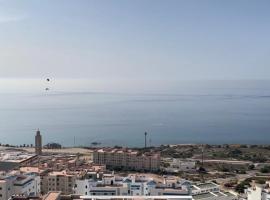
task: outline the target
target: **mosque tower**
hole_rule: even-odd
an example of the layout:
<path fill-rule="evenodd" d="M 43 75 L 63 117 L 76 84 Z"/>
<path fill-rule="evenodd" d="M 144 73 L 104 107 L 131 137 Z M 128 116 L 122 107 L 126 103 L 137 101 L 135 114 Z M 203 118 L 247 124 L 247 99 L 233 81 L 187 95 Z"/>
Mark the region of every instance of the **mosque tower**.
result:
<path fill-rule="evenodd" d="M 35 136 L 35 152 L 37 155 L 41 155 L 42 153 L 42 137 L 40 133 L 39 129 L 38 129 Z"/>

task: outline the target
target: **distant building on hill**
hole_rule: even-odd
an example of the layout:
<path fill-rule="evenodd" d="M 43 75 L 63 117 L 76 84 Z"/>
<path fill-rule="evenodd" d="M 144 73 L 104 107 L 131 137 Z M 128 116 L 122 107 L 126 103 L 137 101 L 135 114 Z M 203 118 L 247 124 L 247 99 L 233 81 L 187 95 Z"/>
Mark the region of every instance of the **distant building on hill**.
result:
<path fill-rule="evenodd" d="M 60 149 L 63 147 L 58 143 L 49 143 L 45 145 L 44 148 L 51 149 Z"/>

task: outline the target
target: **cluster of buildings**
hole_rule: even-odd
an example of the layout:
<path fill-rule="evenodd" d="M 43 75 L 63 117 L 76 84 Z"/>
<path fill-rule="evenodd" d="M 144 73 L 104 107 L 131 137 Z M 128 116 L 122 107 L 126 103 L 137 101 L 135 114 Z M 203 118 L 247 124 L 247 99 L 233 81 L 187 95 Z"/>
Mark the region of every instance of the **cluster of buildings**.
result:
<path fill-rule="evenodd" d="M 160 154 L 156 153 L 149 152 L 145 153 L 141 153 L 137 151 L 132 150 L 123 148 L 119 149 L 115 148 L 101 148 L 103 149 L 98 149 L 93 151 L 93 162 L 97 164 L 100 164 L 105 165 L 109 168 L 117 168 L 121 169 L 121 168 L 133 170 L 155 171 L 158 171 L 160 168 Z"/>
<path fill-rule="evenodd" d="M 123 175 L 116 174 L 101 167 L 95 166 L 86 170 L 73 171 L 65 170 L 59 171 L 55 170 L 41 169 L 37 167 L 21 167 L 18 169 L 5 173 L 3 172 L 0 177 L 0 200 L 7 200 L 15 197 L 22 196 L 30 198 L 37 197 L 41 198 L 46 196 L 53 192 L 61 191 L 58 198 L 63 199 L 67 198 L 74 199 L 122 199 L 134 198 L 163 199 L 163 198 L 168 199 L 172 198 L 190 200 L 215 200 L 219 199 L 224 200 L 235 200 L 238 198 L 234 194 L 227 192 L 223 192 L 217 184 L 211 182 L 198 184 L 173 176 L 161 176 L 153 174 L 144 174 L 140 173 Z"/>
<path fill-rule="evenodd" d="M 174 180 L 167 178 L 155 177 L 144 174 L 130 174 L 126 177 L 115 175 L 112 173 L 93 173 L 91 172 L 89 177 L 88 175 L 86 179 L 77 180 L 74 189 L 75 194 L 81 194 L 94 196 L 98 195 L 99 196 L 153 196 L 176 195 L 180 196 L 182 195 L 186 196 L 190 195 L 190 183 L 186 181 L 182 180 L 174 179 Z"/>
<path fill-rule="evenodd" d="M 230 192 L 225 192 L 220 189 L 220 186 L 212 182 L 202 183 L 194 183 L 180 178 L 176 176 L 163 176 L 151 173 L 160 171 L 160 157 L 159 153 L 151 152 L 141 152 L 123 148 L 108 148 L 94 149 L 92 152 L 92 160 L 85 155 L 60 153 L 42 153 L 42 139 L 39 129 L 35 137 L 35 154 L 30 154 L 24 151 L 6 150 L 2 151 L 0 155 L 0 200 L 28 200 L 32 199 L 45 200 L 81 200 L 121 199 L 125 200 L 130 199 L 163 199 L 167 200 L 171 199 L 182 200 L 238 200 L 237 196 Z M 196 169 L 194 161 L 186 161 L 185 164 L 182 160 L 172 159 L 168 170 L 177 170 L 188 171 Z M 267 189 L 266 188 L 248 191 L 251 196 L 248 200 L 257 200 L 252 197 L 260 193 L 265 196 Z M 131 173 L 115 173 L 112 169 L 123 169 L 137 172 Z M 13 163 L 8 165 L 5 163 Z"/>
<path fill-rule="evenodd" d="M 202 183 L 198 184 L 173 176 L 161 176 L 145 174 L 129 174 L 128 176 L 124 177 L 112 174 L 107 174 L 91 173 L 91 175 L 86 179 L 77 180 L 74 189 L 74 194 L 83 194 L 86 196 L 125 196 L 132 196 L 135 198 L 145 197 L 146 198 L 166 196 L 175 197 L 180 197 L 192 200 L 194 199 L 197 200 L 218 200 L 216 199 L 225 200 L 236 200 L 239 198 L 234 194 L 229 192 L 225 192 L 220 189 L 220 186 L 212 182 L 208 183 Z"/>
<path fill-rule="evenodd" d="M 179 178 L 174 176 L 162 176 L 154 174 L 144 173 L 128 173 L 125 175 L 117 174 L 112 171 L 107 171 L 106 165 L 96 164 L 86 159 L 77 155 L 59 155 L 61 154 L 51 155 L 44 154 L 35 158 L 30 162 L 17 166 L 12 170 L 2 171 L 0 178 L 0 200 L 6 200 L 10 199 L 19 200 L 23 198 L 46 198 L 49 200 L 53 196 L 58 198 L 54 200 L 93 199 L 126 199 L 133 198 L 164 199 L 176 199 L 191 200 L 195 199 L 210 200 L 214 200 L 221 196 L 225 200 L 235 200 L 237 197 L 229 193 L 222 192 L 217 184 L 212 183 L 196 184 Z M 132 153 L 130 150 L 122 154 Z M 22 151 L 18 156 L 22 156 Z M 16 160 L 15 156 L 12 157 Z M 15 153 L 11 155 L 17 155 Z"/>

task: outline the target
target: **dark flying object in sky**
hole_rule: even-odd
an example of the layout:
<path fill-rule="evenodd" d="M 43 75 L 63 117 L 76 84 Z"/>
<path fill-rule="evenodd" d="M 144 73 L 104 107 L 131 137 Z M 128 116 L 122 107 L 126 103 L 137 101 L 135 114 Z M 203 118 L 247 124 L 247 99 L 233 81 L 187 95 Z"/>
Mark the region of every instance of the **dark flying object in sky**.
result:
<path fill-rule="evenodd" d="M 49 83 L 50 79 L 49 78 L 46 79 Z"/>

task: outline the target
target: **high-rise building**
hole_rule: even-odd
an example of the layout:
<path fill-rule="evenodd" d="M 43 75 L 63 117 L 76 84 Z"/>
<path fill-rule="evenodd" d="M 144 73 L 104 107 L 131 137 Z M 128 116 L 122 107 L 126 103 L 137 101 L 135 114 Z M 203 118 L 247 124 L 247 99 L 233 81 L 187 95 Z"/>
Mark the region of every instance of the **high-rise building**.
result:
<path fill-rule="evenodd" d="M 41 155 L 42 153 L 42 137 L 40 133 L 39 128 L 36 133 L 35 140 L 35 152 L 37 155 Z"/>

